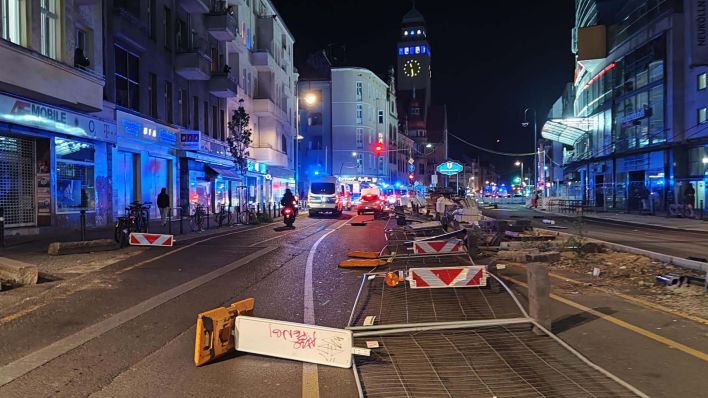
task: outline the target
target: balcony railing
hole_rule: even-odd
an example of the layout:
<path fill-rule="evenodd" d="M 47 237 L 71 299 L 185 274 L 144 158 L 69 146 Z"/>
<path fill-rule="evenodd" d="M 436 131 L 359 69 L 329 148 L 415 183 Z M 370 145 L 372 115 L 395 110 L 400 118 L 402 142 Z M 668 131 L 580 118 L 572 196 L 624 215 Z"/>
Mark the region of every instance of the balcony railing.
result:
<path fill-rule="evenodd" d="M 181 5 L 183 9 L 189 13 L 199 13 L 204 14 L 209 12 L 209 6 L 206 0 L 179 0 L 179 4 Z"/>
<path fill-rule="evenodd" d="M 206 46 L 207 42 L 205 38 L 195 38 L 187 48 L 182 47 L 178 47 L 175 62 L 175 72 L 187 80 L 209 80 L 211 76 L 210 70 L 212 61 L 206 53 Z"/>
<path fill-rule="evenodd" d="M 214 9 L 206 17 L 206 27 L 211 36 L 220 41 L 229 42 L 237 38 L 239 32 L 238 25 L 238 19 L 234 10 L 233 6 L 227 6 L 225 1 L 219 1 Z"/>
<path fill-rule="evenodd" d="M 208 85 L 210 94 L 220 98 L 231 98 L 237 96 L 237 79 L 230 73 L 222 72 L 220 73 L 212 73 Z"/>

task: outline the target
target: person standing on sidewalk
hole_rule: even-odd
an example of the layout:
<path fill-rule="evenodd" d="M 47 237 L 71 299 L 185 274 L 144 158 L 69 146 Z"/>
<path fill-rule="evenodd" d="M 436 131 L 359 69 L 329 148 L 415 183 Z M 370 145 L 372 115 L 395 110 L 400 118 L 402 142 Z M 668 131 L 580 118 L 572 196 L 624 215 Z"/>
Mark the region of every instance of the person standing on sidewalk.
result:
<path fill-rule="evenodd" d="M 163 227 L 167 222 L 167 218 L 170 205 L 170 201 L 169 196 L 166 191 L 166 188 L 162 188 L 160 192 L 157 197 L 157 205 L 159 209 L 160 214 Z"/>
<path fill-rule="evenodd" d="M 691 210 L 693 210 L 695 203 L 695 190 L 692 183 L 688 183 L 688 184 L 684 192 L 684 202 L 685 206 Z"/>

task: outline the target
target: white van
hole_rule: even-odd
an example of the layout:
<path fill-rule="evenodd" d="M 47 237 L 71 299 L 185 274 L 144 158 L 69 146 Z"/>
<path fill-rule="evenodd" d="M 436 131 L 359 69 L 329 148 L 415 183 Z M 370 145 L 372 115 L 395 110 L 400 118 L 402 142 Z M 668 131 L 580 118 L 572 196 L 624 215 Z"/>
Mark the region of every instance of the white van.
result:
<path fill-rule="evenodd" d="M 308 194 L 308 205 L 310 217 L 323 213 L 329 213 L 337 216 L 341 215 L 344 208 L 337 192 L 337 177 L 320 177 L 315 179 L 311 182 Z"/>

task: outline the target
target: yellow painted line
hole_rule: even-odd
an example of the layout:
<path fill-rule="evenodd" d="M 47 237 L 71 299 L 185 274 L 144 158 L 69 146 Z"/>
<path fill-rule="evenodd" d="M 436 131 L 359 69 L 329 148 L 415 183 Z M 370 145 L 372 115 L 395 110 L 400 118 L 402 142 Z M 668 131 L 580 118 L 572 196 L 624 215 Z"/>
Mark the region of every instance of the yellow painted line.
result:
<path fill-rule="evenodd" d="M 37 309 L 42 307 L 46 304 L 36 304 L 15 313 L 6 316 L 2 318 L 0 318 L 0 325 L 2 325 L 9 322 L 13 320 L 21 317 L 36 310 Z"/>
<path fill-rule="evenodd" d="M 588 286 L 591 288 L 607 294 L 614 295 L 636 304 L 652 309 L 664 312 L 690 320 L 708 326 L 708 319 L 701 318 L 701 317 L 685 313 L 671 308 L 642 299 L 641 298 L 617 292 L 605 288 L 594 286 Z M 564 276 L 555 273 L 549 272 L 549 275 L 554 278 L 580 285 L 585 285 L 586 283 Z M 522 264 L 510 263 L 509 265 L 515 266 L 521 268 L 525 268 Z"/>
<path fill-rule="evenodd" d="M 308 363 L 303 363 L 302 384 L 302 398 L 319 398 L 319 389 L 318 370 L 316 364 Z"/>
<path fill-rule="evenodd" d="M 674 348 L 704 361 L 708 362 L 708 354 L 672 340 L 612 316 L 602 313 L 591 308 L 557 295 L 551 293 L 550 297 L 557 301 L 580 310 L 591 314 L 597 317 L 621 327 L 663 344 L 670 348 Z M 514 283 L 524 287 L 529 287 L 526 283 L 510 277 L 504 277 Z"/>

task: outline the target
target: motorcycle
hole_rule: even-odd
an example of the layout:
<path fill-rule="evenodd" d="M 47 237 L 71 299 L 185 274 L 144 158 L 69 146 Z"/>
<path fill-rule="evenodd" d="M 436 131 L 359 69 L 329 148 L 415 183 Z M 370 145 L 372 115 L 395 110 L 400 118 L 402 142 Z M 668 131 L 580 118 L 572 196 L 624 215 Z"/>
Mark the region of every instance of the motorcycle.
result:
<path fill-rule="evenodd" d="M 296 217 L 297 213 L 297 212 L 294 207 L 284 207 L 281 211 L 281 215 L 283 216 L 283 220 L 286 226 L 288 227 L 292 227 Z"/>

